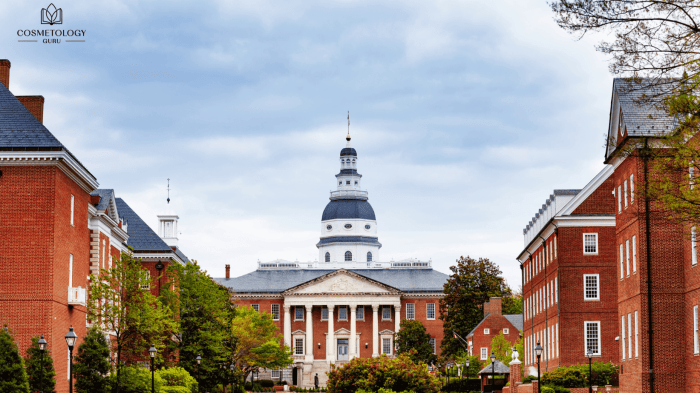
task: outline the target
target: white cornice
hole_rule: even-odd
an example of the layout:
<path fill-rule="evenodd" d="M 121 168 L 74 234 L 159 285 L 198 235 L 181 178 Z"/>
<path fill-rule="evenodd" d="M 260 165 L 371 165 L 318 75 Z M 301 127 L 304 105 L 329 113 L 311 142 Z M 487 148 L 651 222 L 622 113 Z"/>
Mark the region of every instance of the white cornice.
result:
<path fill-rule="evenodd" d="M 614 227 L 616 224 L 616 219 L 614 215 L 608 216 L 574 216 L 558 217 L 554 220 L 559 227 Z"/>
<path fill-rule="evenodd" d="M 98 188 L 99 184 L 93 176 L 73 157 L 65 150 L 59 151 L 4 151 L 0 152 L 0 166 L 34 165 L 55 166 L 59 167 L 65 174 L 73 180 L 84 190 L 89 193 Z"/>

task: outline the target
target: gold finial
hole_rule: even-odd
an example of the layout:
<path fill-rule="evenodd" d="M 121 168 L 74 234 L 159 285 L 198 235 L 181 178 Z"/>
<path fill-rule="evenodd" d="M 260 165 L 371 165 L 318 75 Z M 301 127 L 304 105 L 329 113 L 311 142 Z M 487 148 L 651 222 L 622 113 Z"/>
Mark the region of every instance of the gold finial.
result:
<path fill-rule="evenodd" d="M 350 123 L 349 114 L 349 110 L 348 112 L 348 117 L 347 115 L 348 125 L 348 133 L 346 137 L 346 139 L 348 142 L 352 139 L 351 138 L 349 131 Z"/>

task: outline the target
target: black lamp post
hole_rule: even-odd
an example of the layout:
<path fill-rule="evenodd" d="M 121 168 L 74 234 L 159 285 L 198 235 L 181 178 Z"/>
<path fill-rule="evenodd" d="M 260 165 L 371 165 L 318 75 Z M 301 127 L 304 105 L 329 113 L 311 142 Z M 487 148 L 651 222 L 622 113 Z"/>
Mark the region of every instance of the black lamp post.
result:
<path fill-rule="evenodd" d="M 468 358 L 467 358 L 464 364 L 465 368 L 466 368 L 467 378 L 467 379 L 469 378 L 468 371 L 469 373 L 470 362 Z"/>
<path fill-rule="evenodd" d="M 196 363 L 197 365 L 195 370 L 195 374 L 199 377 L 199 367 L 201 363 L 201 354 L 198 354 L 197 358 L 196 356 Z"/>
<path fill-rule="evenodd" d="M 587 356 L 589 361 L 589 393 L 592 393 L 592 377 L 591 362 L 593 354 L 591 348 L 588 348 Z"/>
<path fill-rule="evenodd" d="M 535 348 L 535 353 L 537 358 L 538 372 L 538 393 L 540 393 L 540 358 L 544 349 L 541 346 L 539 340 Z"/>
<path fill-rule="evenodd" d="M 77 337 L 72 326 L 70 326 L 69 331 L 65 336 L 65 339 L 69 349 L 69 393 L 72 393 L 73 382 L 72 379 L 72 353 Z"/>
<path fill-rule="evenodd" d="M 492 351 L 490 358 L 492 366 L 492 381 L 491 379 L 492 390 L 496 390 L 494 389 L 495 381 L 495 365 L 496 357 L 494 352 Z"/>
<path fill-rule="evenodd" d="M 42 377 L 43 377 L 45 372 L 44 363 L 44 355 L 47 343 L 46 339 L 45 341 L 43 334 L 38 341 L 38 343 L 39 349 L 41 353 L 41 367 L 42 371 L 41 373 Z M 42 379 L 42 389 L 43 387 L 43 378 Z M 39 392 L 43 393 L 43 389 Z"/>
<path fill-rule="evenodd" d="M 151 360 L 152 381 L 152 393 L 155 393 L 154 384 L 154 361 L 157 351 L 153 343 L 150 349 L 149 348 L 149 353 Z"/>

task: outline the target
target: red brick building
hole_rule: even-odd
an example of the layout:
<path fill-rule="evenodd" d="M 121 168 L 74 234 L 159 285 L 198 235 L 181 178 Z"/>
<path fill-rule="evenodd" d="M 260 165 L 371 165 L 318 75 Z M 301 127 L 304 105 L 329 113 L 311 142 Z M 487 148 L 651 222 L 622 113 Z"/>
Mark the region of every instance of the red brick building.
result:
<path fill-rule="evenodd" d="M 44 335 L 52 354 L 56 371 L 56 392 L 68 391 L 68 350 L 64 337 L 70 326 L 74 326 L 80 344 L 88 326 L 86 311 L 88 276 L 101 268 L 110 267 L 111 257 L 132 246 L 137 257 L 142 257 L 154 280 L 152 291 L 157 294 L 157 265 L 188 260 L 170 239 L 158 237 L 120 198 L 115 198 L 113 190 L 101 190 L 94 175 L 42 124 L 44 99 L 40 96 L 16 97 L 10 91 L 10 61 L 0 59 L 0 278 L 0 324 L 8 324 L 24 356 L 33 336 Z M 177 216 L 163 216 L 161 222 L 177 220 Z"/>
<path fill-rule="evenodd" d="M 484 317 L 476 327 L 467 335 L 466 339 L 470 355 L 478 355 L 480 360 L 487 362 L 492 350 L 491 344 L 494 337 L 502 333 L 505 338 L 514 345 L 519 341 L 523 331 L 523 314 L 518 314 L 502 315 L 502 298 L 490 298 L 489 302 L 484 303 Z"/>
<path fill-rule="evenodd" d="M 556 190 L 524 229 L 525 247 L 518 257 L 523 273 L 524 329 L 525 354 L 523 364 L 525 375 L 537 375 L 537 360 L 534 354 L 534 348 L 539 341 L 544 350 L 541 359 L 541 372 L 564 366 L 588 362 L 587 351 L 591 349 L 594 361 L 617 362 L 619 358 L 617 304 L 616 255 L 614 206 L 612 196 L 614 180 L 612 167 L 607 167 L 581 190 Z"/>
<path fill-rule="evenodd" d="M 357 153 L 350 145 L 348 136 L 348 144 L 340 153 L 341 170 L 336 179 L 338 190 L 331 192 L 330 201 L 324 210 L 321 222 L 321 238 L 317 245 L 321 262 L 292 262 L 280 260 L 259 264 L 257 271 L 235 278 L 230 278 L 230 266 L 226 266 L 226 277 L 214 280 L 230 288 L 240 304 L 252 306 L 261 312 L 271 313 L 279 328 L 283 331 L 284 342 L 293 349 L 294 365 L 284 370 L 266 370 L 260 378 L 281 379 L 300 386 L 312 387 L 316 373 L 324 386 L 327 379 L 326 374 L 332 364 L 340 364 L 356 357 L 365 358 L 382 354 L 394 356 L 394 334 L 399 331 L 401 319 L 418 320 L 425 326 L 436 354 L 440 352 L 439 345 L 443 337 L 442 322 L 439 318 L 439 301 L 444 295 L 443 288 L 448 276 L 432 269 L 430 261 L 408 260 L 383 262 L 378 259 L 380 245 L 377 235 L 377 223 L 374 211 L 367 199 L 367 192 L 359 189 L 360 176 L 356 171 Z"/>

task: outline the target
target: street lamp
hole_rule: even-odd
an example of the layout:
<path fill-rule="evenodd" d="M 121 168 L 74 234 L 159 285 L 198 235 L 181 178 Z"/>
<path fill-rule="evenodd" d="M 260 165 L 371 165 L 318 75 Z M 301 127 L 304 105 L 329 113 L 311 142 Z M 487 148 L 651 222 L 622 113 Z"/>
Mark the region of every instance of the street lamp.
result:
<path fill-rule="evenodd" d="M 590 347 L 588 349 L 587 355 L 589 362 L 589 393 L 592 393 L 592 379 L 591 362 L 593 354 L 593 353 Z"/>
<path fill-rule="evenodd" d="M 69 332 L 65 335 L 65 339 L 69 349 L 69 393 L 72 393 L 73 382 L 72 379 L 72 353 L 75 343 L 77 339 L 77 336 L 74 331 L 72 324 L 69 329 Z"/>
<path fill-rule="evenodd" d="M 156 355 L 157 351 L 154 344 L 153 343 L 150 349 L 149 348 L 149 353 L 151 360 L 152 380 L 152 393 L 155 393 L 154 384 L 154 359 Z"/>
<path fill-rule="evenodd" d="M 42 374 L 41 372 L 42 378 L 43 376 L 45 371 L 44 366 L 44 353 L 46 348 L 47 342 L 44 338 L 43 334 L 40 339 L 38 341 L 39 349 L 41 353 L 41 364 Z M 42 379 L 42 388 L 43 386 L 43 378 Z M 41 390 L 41 393 L 43 393 L 43 390 Z"/>
<path fill-rule="evenodd" d="M 537 358 L 538 370 L 538 393 L 540 393 L 540 358 L 542 354 L 543 350 L 541 346 L 539 340 L 535 348 L 535 353 Z"/>
<path fill-rule="evenodd" d="M 490 358 L 492 366 L 492 379 L 491 383 L 492 387 L 492 390 L 496 390 L 494 389 L 495 381 L 495 365 L 496 357 L 494 352 L 492 351 Z"/>
<path fill-rule="evenodd" d="M 466 369 L 467 375 L 467 380 L 469 376 L 468 375 L 470 364 L 470 362 L 468 358 L 467 358 L 464 364 L 464 365 Z"/>

